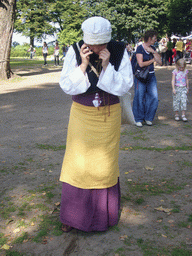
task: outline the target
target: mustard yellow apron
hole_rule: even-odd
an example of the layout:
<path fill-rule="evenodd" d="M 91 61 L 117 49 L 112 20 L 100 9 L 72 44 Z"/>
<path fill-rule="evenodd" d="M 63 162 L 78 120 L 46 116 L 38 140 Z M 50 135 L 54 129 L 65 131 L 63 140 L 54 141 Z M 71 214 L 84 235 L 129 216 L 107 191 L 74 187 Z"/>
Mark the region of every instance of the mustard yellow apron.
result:
<path fill-rule="evenodd" d="M 60 181 L 65 182 L 73 186 L 84 189 L 99 189 L 111 187 L 117 183 L 119 175 L 119 168 L 118 164 L 120 135 L 121 117 L 121 109 L 120 104 L 116 104 L 97 108 L 83 105 L 73 102 L 70 115 L 68 130 L 66 150 L 64 158 L 60 177 Z"/>

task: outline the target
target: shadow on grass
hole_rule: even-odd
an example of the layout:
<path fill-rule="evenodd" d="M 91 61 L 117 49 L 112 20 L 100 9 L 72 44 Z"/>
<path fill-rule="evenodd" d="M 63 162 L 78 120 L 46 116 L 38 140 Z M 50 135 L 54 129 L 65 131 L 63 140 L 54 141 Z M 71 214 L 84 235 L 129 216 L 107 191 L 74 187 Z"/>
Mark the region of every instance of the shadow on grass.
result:
<path fill-rule="evenodd" d="M 26 77 L 36 75 L 45 74 L 59 72 L 61 71 L 62 67 L 56 68 L 52 68 L 52 69 L 44 67 L 43 67 L 39 68 L 39 69 L 35 71 L 31 70 L 31 68 L 29 69 L 22 69 L 22 71 L 26 71 L 27 73 L 18 74 L 20 73 L 16 74 L 21 77 Z"/>

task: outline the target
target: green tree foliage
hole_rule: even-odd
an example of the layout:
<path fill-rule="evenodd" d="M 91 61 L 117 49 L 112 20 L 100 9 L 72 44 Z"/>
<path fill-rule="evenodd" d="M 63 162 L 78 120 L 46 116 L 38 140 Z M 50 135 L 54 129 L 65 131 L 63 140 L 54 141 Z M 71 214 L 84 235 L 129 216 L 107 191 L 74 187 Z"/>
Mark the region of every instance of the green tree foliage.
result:
<path fill-rule="evenodd" d="M 30 38 L 30 44 L 34 46 L 34 38 L 39 39 L 41 39 L 43 35 L 49 35 L 54 33 L 55 29 L 50 23 L 49 6 L 49 4 L 44 0 L 20 0 L 18 1 L 17 2 L 17 14 L 15 24 L 15 30 Z"/>
<path fill-rule="evenodd" d="M 150 0 L 152 1 L 144 0 L 123 0 L 125 1 L 119 0 L 103 0 L 101 1 L 85 0 L 87 11 L 89 12 L 89 16 L 102 16 L 110 20 L 112 24 L 113 28 L 113 35 L 114 39 L 122 40 L 123 39 L 129 41 L 134 40 L 142 35 L 144 31 L 151 28 L 156 29 L 161 33 L 165 32 L 164 31 L 166 20 L 166 1 L 160 0 Z"/>
<path fill-rule="evenodd" d="M 58 33 L 58 40 L 60 44 L 70 45 L 74 43 L 75 42 L 80 41 L 82 38 L 81 31 L 77 31 L 73 29 L 69 30 L 67 29 L 66 29 L 62 30 L 62 31 Z"/>
<path fill-rule="evenodd" d="M 58 28 L 59 33 L 58 34 L 58 39 L 59 43 L 64 44 L 70 44 L 80 39 L 81 37 L 81 23 L 82 23 L 86 16 L 86 10 L 83 5 L 83 1 L 79 0 L 55 0 L 50 2 L 53 2 L 49 4 L 49 13 L 51 17 L 52 22 L 56 23 L 59 27 Z"/>
<path fill-rule="evenodd" d="M 29 44 L 26 44 L 22 45 L 18 45 L 16 46 L 11 48 L 11 57 L 25 57 L 27 55 L 27 51 L 29 48 Z M 28 53 L 28 56 L 30 56 L 30 53 Z"/>
<path fill-rule="evenodd" d="M 168 30 L 170 34 L 172 33 L 183 36 L 189 34 L 192 30 L 192 0 L 169 0 L 168 7 L 168 11 L 167 15 L 168 21 Z"/>
<path fill-rule="evenodd" d="M 30 36 L 32 43 L 35 38 L 42 38 L 42 35 L 47 34 L 53 34 L 55 28 L 57 28 L 58 36 L 58 40 L 60 44 L 70 44 L 81 39 L 82 37 L 81 24 L 86 18 L 94 16 L 101 16 L 106 18 L 111 21 L 113 32 L 113 38 L 117 40 L 122 40 L 130 42 L 134 42 L 141 37 L 144 32 L 149 29 L 156 29 L 159 33 L 159 35 L 164 35 L 168 32 L 183 35 L 190 32 L 192 28 L 192 19 L 191 10 L 192 0 L 136 0 L 81 0 L 17 0 L 17 17 L 15 25 L 16 30 L 26 36 Z"/>

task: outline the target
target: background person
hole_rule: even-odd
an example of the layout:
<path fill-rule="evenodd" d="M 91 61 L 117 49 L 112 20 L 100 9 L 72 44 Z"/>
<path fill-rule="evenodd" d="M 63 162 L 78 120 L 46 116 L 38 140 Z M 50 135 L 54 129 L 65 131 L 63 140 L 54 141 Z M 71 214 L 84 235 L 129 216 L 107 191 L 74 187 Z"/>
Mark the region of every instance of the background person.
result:
<path fill-rule="evenodd" d="M 47 61 L 48 51 L 48 47 L 46 42 L 44 42 L 42 50 L 43 55 L 44 59 L 44 66 L 47 65 Z"/>
<path fill-rule="evenodd" d="M 167 55 L 166 57 L 167 53 L 166 53 L 168 48 L 167 47 L 167 43 L 165 39 L 166 38 L 163 38 L 160 43 L 160 47 L 159 45 L 160 49 L 160 51 L 162 59 L 162 65 L 167 65 Z"/>
<path fill-rule="evenodd" d="M 126 47 L 127 51 L 127 52 L 130 58 L 132 55 L 133 49 L 131 44 L 127 43 Z"/>
<path fill-rule="evenodd" d="M 185 48 L 184 58 L 186 62 L 187 63 L 191 64 L 192 62 L 192 47 L 191 40 L 188 40 L 187 38 Z"/>
<path fill-rule="evenodd" d="M 173 109 L 175 113 L 175 120 L 178 121 L 180 120 L 179 116 L 179 112 L 180 110 L 182 111 L 182 115 L 181 117 L 184 122 L 188 121 L 185 115 L 185 111 L 187 110 L 187 93 L 189 92 L 189 88 L 188 71 L 186 68 L 186 63 L 183 58 L 176 61 L 176 68 L 172 73 L 172 81 L 173 101 Z"/>
<path fill-rule="evenodd" d="M 173 38 L 173 48 L 175 48 L 177 41 L 177 39 L 175 38 Z"/>
<path fill-rule="evenodd" d="M 53 53 L 54 57 L 55 66 L 59 66 L 59 52 L 60 48 L 58 44 L 58 42 L 56 42 L 56 44 L 54 48 L 54 55 Z"/>
<path fill-rule="evenodd" d="M 66 48 L 65 44 L 63 44 L 62 49 L 63 56 L 62 56 L 61 60 L 63 60 L 64 56 L 65 58 L 66 52 Z"/>
<path fill-rule="evenodd" d="M 172 58 L 172 62 L 175 63 L 176 61 L 176 57 L 177 53 L 176 55 L 176 49 L 174 47 L 172 51 L 173 53 Z"/>
<path fill-rule="evenodd" d="M 36 50 L 37 49 L 33 48 L 33 57 L 37 56 L 36 55 Z"/>
<path fill-rule="evenodd" d="M 141 127 L 143 126 L 143 120 L 147 125 L 151 126 L 158 106 L 158 100 L 157 83 L 154 70 L 154 64 L 155 60 L 158 64 L 162 65 L 161 58 L 157 52 L 154 46 L 153 46 L 157 39 L 157 32 L 154 30 L 150 30 L 145 32 L 144 39 L 144 43 L 137 47 L 136 53 L 137 63 L 138 63 L 137 68 L 139 71 L 143 67 L 149 66 L 149 77 L 146 83 L 140 81 L 135 77 L 134 81 L 135 87 L 135 93 L 133 103 L 133 112 L 136 124 L 136 126 Z M 150 53 L 153 56 L 150 60 Z"/>
<path fill-rule="evenodd" d="M 183 42 L 181 38 L 180 37 L 178 41 L 177 41 L 175 46 L 177 55 L 176 57 L 177 59 L 182 58 L 183 58 L 183 54 L 184 46 Z"/>
<path fill-rule="evenodd" d="M 92 17 L 82 23 L 83 36 L 83 40 L 76 44 L 70 47 L 66 55 L 60 81 L 60 85 L 64 92 L 71 95 L 73 100 L 69 120 L 66 150 L 62 167 L 60 179 L 63 183 L 61 200 L 60 219 L 63 224 L 62 229 L 65 233 L 75 228 L 85 231 L 105 231 L 110 226 L 118 224 L 118 215 L 120 204 L 120 196 L 119 173 L 118 161 L 121 119 L 121 110 L 118 96 L 121 96 L 128 92 L 133 82 L 132 67 L 124 44 L 111 40 L 111 25 L 109 21 L 101 17 Z"/>
<path fill-rule="evenodd" d="M 167 63 L 169 63 L 169 65 L 172 65 L 172 62 L 173 58 L 172 60 L 173 50 L 172 52 L 173 48 L 173 42 L 172 44 L 171 39 L 169 36 L 167 44 L 167 48 L 166 55 Z"/>
<path fill-rule="evenodd" d="M 30 49 L 29 47 L 28 52 L 30 52 L 30 59 L 33 59 L 34 51 L 34 49 L 32 45 L 30 45 Z"/>
<path fill-rule="evenodd" d="M 140 38 L 138 43 L 136 43 L 135 48 L 135 52 L 137 48 L 137 47 L 142 44 L 144 39 L 142 38 L 144 37 Z"/>
<path fill-rule="evenodd" d="M 187 52 L 192 50 L 192 47 L 191 40 L 187 39 L 186 42 L 185 49 Z"/>

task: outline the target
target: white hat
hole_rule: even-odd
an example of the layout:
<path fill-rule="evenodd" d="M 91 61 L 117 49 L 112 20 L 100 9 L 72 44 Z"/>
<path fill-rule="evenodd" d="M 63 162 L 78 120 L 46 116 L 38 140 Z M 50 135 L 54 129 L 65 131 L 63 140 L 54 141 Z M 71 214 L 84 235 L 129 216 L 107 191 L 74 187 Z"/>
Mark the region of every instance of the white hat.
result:
<path fill-rule="evenodd" d="M 86 44 L 95 45 L 103 44 L 108 43 L 111 39 L 111 33 L 112 31 L 110 22 L 108 20 L 101 17 L 93 17 L 89 18 L 83 22 L 81 27 L 83 31 L 84 37 L 83 35 L 83 39 Z"/>

